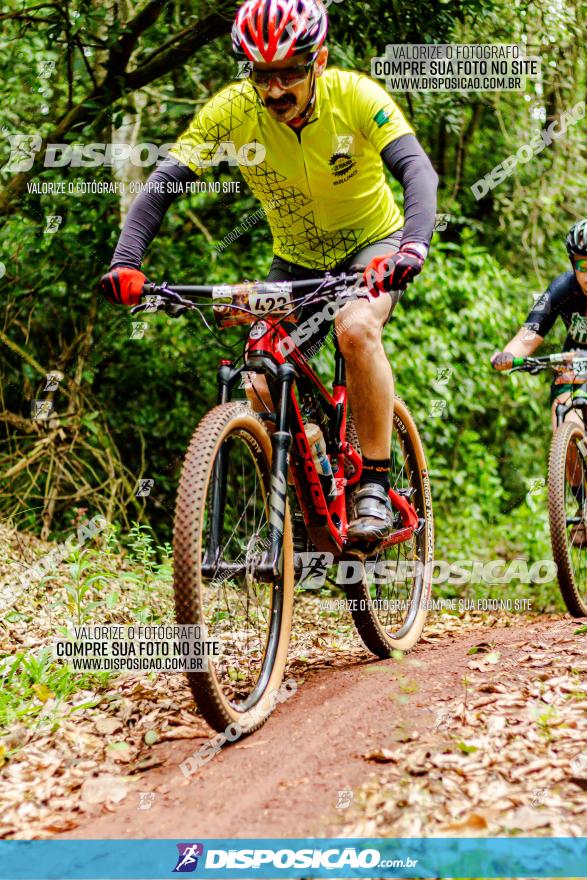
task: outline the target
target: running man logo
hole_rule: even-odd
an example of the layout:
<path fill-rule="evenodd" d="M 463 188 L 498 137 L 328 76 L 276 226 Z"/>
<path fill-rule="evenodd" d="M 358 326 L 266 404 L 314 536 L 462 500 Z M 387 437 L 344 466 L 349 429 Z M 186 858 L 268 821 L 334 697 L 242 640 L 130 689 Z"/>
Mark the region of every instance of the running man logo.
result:
<path fill-rule="evenodd" d="M 324 585 L 325 580 L 328 567 L 333 564 L 334 557 L 332 553 L 328 552 L 302 552 L 297 555 L 301 564 L 301 573 L 297 583 L 298 588 L 307 590 L 314 589 L 321 589 Z"/>
<path fill-rule="evenodd" d="M 452 375 L 454 371 L 451 367 L 438 367 L 437 370 L 436 378 L 432 384 L 439 385 L 448 385 Z"/>
<path fill-rule="evenodd" d="M 54 371 L 46 374 L 46 383 L 44 391 L 53 391 L 58 390 L 60 382 L 64 379 L 64 375 L 61 371 Z"/>
<path fill-rule="evenodd" d="M 62 221 L 62 215 L 48 215 L 46 219 L 46 225 L 43 233 L 53 234 L 58 231 Z"/>
<path fill-rule="evenodd" d="M 130 339 L 140 339 L 144 338 L 148 326 L 148 322 L 132 322 L 131 326 L 132 328 L 131 332 Z"/>
<path fill-rule="evenodd" d="M 238 71 L 236 77 L 238 79 L 242 79 L 250 77 L 253 68 L 252 62 L 247 60 L 243 61 L 238 61 Z"/>
<path fill-rule="evenodd" d="M 433 418 L 446 418 L 447 416 L 446 410 L 447 402 L 445 399 L 431 399 L 430 402 L 429 416 Z"/>
<path fill-rule="evenodd" d="M 148 497 L 150 494 L 154 484 L 154 479 L 143 479 L 139 481 L 135 497 L 139 498 L 144 497 Z"/>
<path fill-rule="evenodd" d="M 53 401 L 48 399 L 37 399 L 31 401 L 31 419 L 33 420 L 40 421 L 47 420 L 53 411 Z"/>
<path fill-rule="evenodd" d="M 46 61 L 41 64 L 38 68 L 38 74 L 39 78 L 49 79 L 53 74 L 55 70 L 56 66 L 56 61 Z"/>
<path fill-rule="evenodd" d="M 202 843 L 176 843 L 179 853 L 177 863 L 173 871 L 175 873 L 194 872 L 197 867 L 199 858 L 203 855 L 204 847 Z"/>
<path fill-rule="evenodd" d="M 342 135 L 335 135 L 333 139 L 333 154 L 351 155 L 354 147 L 354 136 L 351 134 L 344 134 Z"/>
<path fill-rule="evenodd" d="M 38 135 L 31 135 L 18 133 L 7 136 L 10 143 L 11 151 L 8 161 L 3 170 L 12 173 L 18 173 L 30 170 L 34 164 L 37 152 L 41 149 L 42 143 L 42 138 Z"/>
<path fill-rule="evenodd" d="M 445 231 L 447 228 L 453 216 L 449 213 L 440 213 L 435 215 L 435 219 L 434 230 L 436 232 Z"/>
<path fill-rule="evenodd" d="M 352 802 L 354 797 L 354 793 L 353 790 L 339 790 L 337 793 L 338 797 L 336 805 L 336 809 L 348 809 Z"/>
<path fill-rule="evenodd" d="M 153 805 L 155 798 L 155 793 L 150 791 L 144 791 L 138 792 L 139 800 L 139 804 L 138 808 L 141 810 L 146 810 L 150 809 Z"/>

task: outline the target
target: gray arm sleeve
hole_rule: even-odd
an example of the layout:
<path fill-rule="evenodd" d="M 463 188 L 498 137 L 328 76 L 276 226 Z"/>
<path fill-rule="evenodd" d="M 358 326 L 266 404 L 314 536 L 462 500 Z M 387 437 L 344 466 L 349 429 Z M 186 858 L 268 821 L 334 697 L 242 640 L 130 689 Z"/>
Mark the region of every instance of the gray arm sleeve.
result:
<path fill-rule="evenodd" d="M 110 267 L 123 266 L 140 269 L 144 253 L 158 231 L 167 210 L 179 195 L 186 192 L 186 184 L 196 181 L 199 176 L 187 166 L 170 156 L 148 178 L 145 189 L 136 197 L 129 211 L 111 261 Z"/>
<path fill-rule="evenodd" d="M 420 242 L 429 246 L 435 222 L 437 196 L 438 176 L 425 152 L 414 135 L 406 134 L 393 141 L 382 150 L 381 156 L 386 166 L 404 188 L 404 213 L 405 221 L 402 242 Z"/>

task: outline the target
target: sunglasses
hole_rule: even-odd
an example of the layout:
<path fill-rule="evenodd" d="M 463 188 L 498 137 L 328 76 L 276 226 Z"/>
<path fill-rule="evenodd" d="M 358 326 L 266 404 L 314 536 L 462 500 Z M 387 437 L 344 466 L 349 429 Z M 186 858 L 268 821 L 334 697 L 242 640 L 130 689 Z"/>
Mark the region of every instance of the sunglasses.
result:
<path fill-rule="evenodd" d="M 315 54 L 310 61 L 303 65 L 277 70 L 259 70 L 253 67 L 250 74 L 250 77 L 253 83 L 263 89 L 268 89 L 272 80 L 276 80 L 280 88 L 286 89 L 301 84 L 307 77 L 310 69 L 314 63 L 316 56 Z"/>
<path fill-rule="evenodd" d="M 583 273 L 587 273 L 587 257 L 585 257 L 574 260 L 574 270 Z"/>

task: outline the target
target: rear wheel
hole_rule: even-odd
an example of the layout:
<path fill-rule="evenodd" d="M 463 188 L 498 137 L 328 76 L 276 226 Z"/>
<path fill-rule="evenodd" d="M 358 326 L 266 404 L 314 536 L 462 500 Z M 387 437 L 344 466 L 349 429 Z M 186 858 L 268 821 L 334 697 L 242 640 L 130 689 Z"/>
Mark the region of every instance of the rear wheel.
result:
<path fill-rule="evenodd" d="M 291 628 L 293 597 L 293 552 L 289 511 L 286 507 L 284 526 L 283 576 L 277 584 L 259 581 L 254 568 L 268 544 L 268 501 L 271 467 L 271 442 L 259 418 L 239 402 L 217 406 L 199 423 L 187 451 L 179 485 L 174 528 L 174 583 L 177 623 L 200 625 L 203 638 L 219 641 L 220 657 L 208 660 L 208 670 L 187 674 L 198 707 L 210 725 L 220 732 L 235 723 L 242 733 L 250 733 L 264 723 L 273 708 L 284 672 Z"/>
<path fill-rule="evenodd" d="M 388 657 L 395 650 L 408 651 L 418 642 L 424 626 L 431 586 L 432 564 L 434 556 L 434 530 L 429 477 L 423 448 L 415 423 L 404 402 L 396 397 L 394 404 L 394 421 L 391 448 L 390 482 L 393 489 L 408 496 L 423 524 L 421 530 L 407 541 L 374 553 L 364 561 L 352 556 L 346 557 L 350 583 L 343 586 L 351 602 L 351 613 L 360 636 L 367 648 L 379 657 Z M 402 528 L 398 515 L 397 529 Z"/>
<path fill-rule="evenodd" d="M 548 475 L 548 504 L 553 558 L 557 566 L 559 587 L 569 613 L 575 617 L 587 616 L 587 477 L 584 459 L 577 445 L 586 439 L 584 431 L 577 423 L 564 422 L 554 431 L 551 444 Z"/>

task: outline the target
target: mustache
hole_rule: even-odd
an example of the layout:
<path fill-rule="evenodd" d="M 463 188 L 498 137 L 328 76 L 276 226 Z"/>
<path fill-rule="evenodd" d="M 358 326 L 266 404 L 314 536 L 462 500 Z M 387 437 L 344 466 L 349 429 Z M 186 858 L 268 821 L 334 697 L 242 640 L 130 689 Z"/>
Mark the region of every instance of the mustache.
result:
<path fill-rule="evenodd" d="M 294 96 L 290 94 L 286 94 L 277 99 L 270 98 L 268 97 L 265 102 L 267 106 L 272 106 L 283 107 L 289 105 L 293 105 L 297 102 Z"/>

